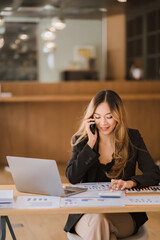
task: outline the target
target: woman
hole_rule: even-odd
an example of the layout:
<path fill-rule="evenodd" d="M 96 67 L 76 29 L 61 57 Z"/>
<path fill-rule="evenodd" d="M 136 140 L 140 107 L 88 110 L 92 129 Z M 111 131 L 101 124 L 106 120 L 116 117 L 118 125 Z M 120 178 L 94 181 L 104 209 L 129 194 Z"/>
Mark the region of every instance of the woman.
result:
<path fill-rule="evenodd" d="M 66 176 L 72 184 L 83 182 L 111 182 L 111 188 L 114 190 L 121 190 L 139 186 L 143 187 L 151 185 L 157 185 L 160 181 L 160 172 L 158 168 L 154 163 L 148 151 L 138 130 L 130 129 L 127 128 L 125 113 L 121 98 L 113 91 L 109 90 L 103 90 L 96 94 L 91 101 L 86 111 L 79 129 L 72 137 L 73 148 L 71 160 L 68 162 L 66 170 Z M 65 231 L 76 232 L 85 240 L 107 240 L 127 237 L 135 233 L 148 219 L 146 213 L 114 213 L 112 214 L 75 214 L 69 215 L 69 217 L 65 227 Z M 141 175 L 135 175 L 136 165 L 138 161 L 138 165 L 143 174 Z"/>

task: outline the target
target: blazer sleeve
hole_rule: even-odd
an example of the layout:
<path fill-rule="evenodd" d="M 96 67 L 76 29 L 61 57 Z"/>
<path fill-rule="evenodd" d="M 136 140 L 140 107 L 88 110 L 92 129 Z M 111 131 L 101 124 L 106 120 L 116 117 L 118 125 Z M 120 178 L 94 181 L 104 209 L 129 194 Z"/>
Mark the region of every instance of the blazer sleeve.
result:
<path fill-rule="evenodd" d="M 158 167 L 154 162 L 148 151 L 142 138 L 139 132 L 140 131 L 137 131 L 136 142 L 136 148 L 135 146 L 137 153 L 137 159 L 139 169 L 142 171 L 142 174 L 131 177 L 131 179 L 136 181 L 137 182 L 139 186 L 143 187 L 148 186 L 158 185 L 160 182 L 160 171 Z"/>
<path fill-rule="evenodd" d="M 71 159 L 70 160 L 67 164 L 66 172 L 66 176 L 71 183 L 73 184 L 80 183 L 83 179 L 86 173 L 93 164 L 97 161 L 99 154 L 95 152 L 94 151 L 87 143 L 80 143 L 81 146 L 77 145 L 73 146 Z"/>

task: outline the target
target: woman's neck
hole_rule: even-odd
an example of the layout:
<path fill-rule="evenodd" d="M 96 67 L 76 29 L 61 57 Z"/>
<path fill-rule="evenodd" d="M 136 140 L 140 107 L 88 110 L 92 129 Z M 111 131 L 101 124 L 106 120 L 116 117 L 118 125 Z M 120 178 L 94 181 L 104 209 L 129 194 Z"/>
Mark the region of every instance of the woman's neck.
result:
<path fill-rule="evenodd" d="M 111 135 L 105 135 L 107 136 L 101 135 L 99 137 L 99 142 L 102 144 L 113 144 L 113 134 L 109 134 Z"/>

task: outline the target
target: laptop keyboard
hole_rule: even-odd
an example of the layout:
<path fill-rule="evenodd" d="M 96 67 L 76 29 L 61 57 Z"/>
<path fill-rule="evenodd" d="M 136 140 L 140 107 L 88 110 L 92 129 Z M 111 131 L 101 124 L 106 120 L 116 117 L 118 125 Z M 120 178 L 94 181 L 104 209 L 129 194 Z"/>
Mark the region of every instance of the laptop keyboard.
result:
<path fill-rule="evenodd" d="M 64 188 L 64 193 L 67 194 L 73 193 L 74 191 L 69 190 L 65 189 Z"/>

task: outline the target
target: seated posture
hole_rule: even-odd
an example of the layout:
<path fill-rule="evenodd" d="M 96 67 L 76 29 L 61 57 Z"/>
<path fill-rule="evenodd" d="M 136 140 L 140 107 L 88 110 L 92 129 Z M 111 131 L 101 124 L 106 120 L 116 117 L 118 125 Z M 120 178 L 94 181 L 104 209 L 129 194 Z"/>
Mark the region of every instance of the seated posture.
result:
<path fill-rule="evenodd" d="M 119 190 L 128 189 L 136 186 L 143 187 L 153 185 L 157 185 L 160 181 L 160 173 L 159 169 L 154 163 L 150 155 L 138 130 L 127 128 L 125 112 L 121 98 L 114 91 L 108 90 L 104 90 L 97 93 L 90 102 L 84 116 L 78 131 L 73 135 L 72 140 L 73 149 L 71 159 L 67 164 L 66 175 L 69 181 L 73 184 L 87 182 L 111 182 L 111 188 L 114 190 Z M 144 224 L 148 219 L 146 213 L 142 212 L 138 213 L 86 214 L 75 214 L 69 215 L 68 220 L 65 226 L 64 230 L 68 232 L 75 232 L 85 240 L 115 240 L 118 238 L 125 238 L 137 232 L 140 226 Z M 141 175 L 135 175 L 136 167 L 137 162 L 142 173 Z"/>

